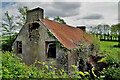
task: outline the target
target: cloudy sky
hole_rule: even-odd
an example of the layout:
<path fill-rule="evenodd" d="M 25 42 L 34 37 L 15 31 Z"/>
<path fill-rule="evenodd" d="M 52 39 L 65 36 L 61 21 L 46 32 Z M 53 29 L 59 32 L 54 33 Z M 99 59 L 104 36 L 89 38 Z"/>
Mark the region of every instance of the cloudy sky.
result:
<path fill-rule="evenodd" d="M 36 0 L 33 0 L 35 2 L 31 2 L 32 0 L 28 0 L 28 2 L 23 2 L 26 0 L 20 1 L 16 0 L 12 0 L 12 2 L 8 1 L 9 0 L 5 0 L 1 2 L 0 3 L 0 10 L 2 14 L 0 14 L 0 23 L 5 18 L 4 14 L 7 10 L 8 11 L 10 15 L 14 15 L 15 16 L 20 15 L 18 11 L 18 8 L 20 8 L 24 6 L 28 6 L 29 9 L 33 9 L 39 7 L 43 8 L 44 10 L 44 17 L 47 16 L 49 16 L 51 20 L 52 19 L 57 16 L 59 16 L 64 19 L 67 24 L 75 27 L 80 25 L 84 25 L 88 27 L 90 26 L 94 26 L 100 24 L 108 24 L 110 25 L 119 23 L 118 22 L 118 0 L 105 0 L 100 2 L 93 0 L 88 2 L 88 0 L 80 1 L 76 0 L 76 1 L 71 0 L 71 2 L 67 1 L 66 2 L 62 0 L 61 2 L 57 2 L 54 0 L 49 0 L 49 2 L 44 0 L 40 1 Z"/>

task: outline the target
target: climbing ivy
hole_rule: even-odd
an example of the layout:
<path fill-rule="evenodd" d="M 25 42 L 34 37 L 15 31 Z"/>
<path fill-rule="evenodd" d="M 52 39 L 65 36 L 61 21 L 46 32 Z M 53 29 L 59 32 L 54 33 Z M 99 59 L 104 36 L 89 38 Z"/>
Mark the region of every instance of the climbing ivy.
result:
<path fill-rule="evenodd" d="M 47 28 L 47 32 L 49 36 L 55 39 L 55 37 Z"/>
<path fill-rule="evenodd" d="M 68 51 L 68 49 L 64 47 L 64 45 L 59 41 L 58 40 L 48 29 L 47 31 L 48 35 L 56 40 L 56 41 L 53 43 L 57 45 L 57 47 L 58 47 L 64 51 L 66 51 L 64 52 Z"/>

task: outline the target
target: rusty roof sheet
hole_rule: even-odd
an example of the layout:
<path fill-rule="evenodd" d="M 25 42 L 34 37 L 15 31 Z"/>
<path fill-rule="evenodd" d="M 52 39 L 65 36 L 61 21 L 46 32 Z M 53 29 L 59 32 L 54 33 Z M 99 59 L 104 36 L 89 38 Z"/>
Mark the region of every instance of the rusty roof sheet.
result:
<path fill-rule="evenodd" d="M 71 49 L 73 49 L 77 47 L 76 43 L 77 44 L 81 44 L 79 43 L 84 41 L 86 45 L 88 42 L 92 42 L 92 37 L 90 35 L 78 28 L 73 27 L 63 24 L 56 22 L 46 19 L 45 19 L 43 20 L 42 21 L 42 22 L 53 35 L 63 44 L 66 48 L 70 50 Z"/>

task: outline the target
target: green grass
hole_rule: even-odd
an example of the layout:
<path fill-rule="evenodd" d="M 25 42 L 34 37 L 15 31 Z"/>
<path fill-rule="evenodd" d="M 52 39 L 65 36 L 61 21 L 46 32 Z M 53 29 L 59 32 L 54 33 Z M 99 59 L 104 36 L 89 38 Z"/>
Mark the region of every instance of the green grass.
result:
<path fill-rule="evenodd" d="M 118 45 L 118 42 L 106 41 L 100 41 L 101 45 L 100 43 L 100 52 L 98 52 L 102 54 L 109 60 L 107 61 L 112 62 L 119 63 L 120 61 L 120 48 L 114 47 L 114 45 Z"/>
<path fill-rule="evenodd" d="M 100 41 L 100 52 L 111 50 L 113 51 L 114 50 L 119 50 L 120 48 L 113 47 L 114 45 L 118 45 L 118 42 L 108 41 Z"/>

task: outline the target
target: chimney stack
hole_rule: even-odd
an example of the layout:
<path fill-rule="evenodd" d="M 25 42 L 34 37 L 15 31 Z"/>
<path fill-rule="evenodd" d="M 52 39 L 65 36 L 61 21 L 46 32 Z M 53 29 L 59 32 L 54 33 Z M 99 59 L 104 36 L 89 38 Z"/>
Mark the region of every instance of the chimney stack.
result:
<path fill-rule="evenodd" d="M 76 27 L 86 32 L 86 27 L 84 26 L 78 26 Z"/>
<path fill-rule="evenodd" d="M 26 22 L 30 22 L 37 21 L 39 19 L 43 19 L 44 15 L 44 10 L 43 9 L 38 7 L 38 8 L 33 9 L 28 11 L 27 12 Z"/>

